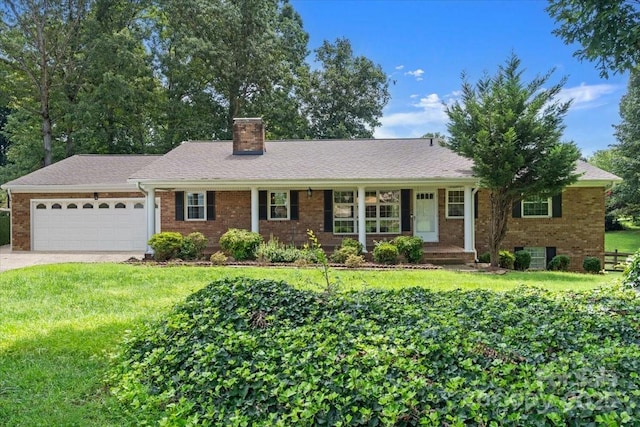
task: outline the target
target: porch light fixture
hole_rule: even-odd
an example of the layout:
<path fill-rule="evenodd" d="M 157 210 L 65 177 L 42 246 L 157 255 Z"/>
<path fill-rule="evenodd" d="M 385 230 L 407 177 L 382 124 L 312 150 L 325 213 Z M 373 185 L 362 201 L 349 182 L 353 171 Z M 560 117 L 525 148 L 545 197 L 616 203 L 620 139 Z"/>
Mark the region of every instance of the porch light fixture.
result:
<path fill-rule="evenodd" d="M 312 197 L 312 189 L 309 187 L 307 190 L 307 197 L 310 198 Z"/>
<path fill-rule="evenodd" d="M 93 195 L 94 200 L 98 200 L 99 197 L 97 192 L 94 192 Z"/>

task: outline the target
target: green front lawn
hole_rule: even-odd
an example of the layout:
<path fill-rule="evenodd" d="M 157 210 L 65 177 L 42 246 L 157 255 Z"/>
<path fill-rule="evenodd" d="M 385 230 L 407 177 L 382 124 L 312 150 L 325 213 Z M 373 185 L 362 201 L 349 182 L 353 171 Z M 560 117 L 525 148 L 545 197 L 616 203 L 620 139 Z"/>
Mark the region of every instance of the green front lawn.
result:
<path fill-rule="evenodd" d="M 617 250 L 624 253 L 633 253 L 640 249 L 640 228 L 634 228 L 618 231 L 610 231 L 605 233 L 605 251 L 610 252 Z"/>
<path fill-rule="evenodd" d="M 125 419 L 116 401 L 110 396 L 103 383 L 109 353 L 115 350 L 126 333 L 144 322 L 164 317 L 173 305 L 212 281 L 225 276 L 243 276 L 287 281 L 296 287 L 320 289 L 321 273 L 315 269 L 278 268 L 189 267 L 156 268 L 140 266 L 105 264 L 68 264 L 35 267 L 0 273 L 0 420 L 2 425 L 82 425 L 105 426 L 136 425 L 135 420 Z M 593 289 L 608 283 L 611 279 L 605 276 L 545 272 L 511 273 L 503 276 L 437 271 L 397 270 L 373 271 L 332 271 L 332 277 L 341 289 L 359 289 L 368 287 L 391 288 L 421 286 L 436 290 L 459 288 L 466 289 L 482 288 L 497 291 L 512 289 L 520 285 L 539 286 L 556 291 Z"/>

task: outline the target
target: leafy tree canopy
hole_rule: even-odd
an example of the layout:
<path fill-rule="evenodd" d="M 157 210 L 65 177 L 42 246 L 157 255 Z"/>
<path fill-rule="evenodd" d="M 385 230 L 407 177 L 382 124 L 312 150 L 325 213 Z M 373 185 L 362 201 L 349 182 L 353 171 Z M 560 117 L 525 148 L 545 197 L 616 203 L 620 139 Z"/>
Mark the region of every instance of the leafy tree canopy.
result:
<path fill-rule="evenodd" d="M 552 32 L 562 38 L 564 42 L 568 44 L 577 43 L 583 46 L 574 53 L 577 58 L 596 62 L 601 75 L 606 78 L 610 70 L 616 73 L 635 68 L 640 64 L 640 2 L 636 0 L 551 0 L 547 10 L 559 26 Z"/>
<path fill-rule="evenodd" d="M 481 187 L 490 191 L 491 199 L 492 230 L 489 244 L 493 265 L 497 266 L 500 245 L 506 233 L 508 212 L 512 203 L 528 196 L 536 195 L 549 197 L 558 193 L 567 185 L 575 182 L 578 176 L 574 171 L 580 154 L 575 144 L 560 142 L 564 128 L 563 119 L 571 103 L 555 100 L 561 89 L 564 79 L 558 84 L 546 86 L 552 72 L 536 77 L 529 82 L 523 81 L 519 58 L 513 54 L 493 76 L 486 75 L 474 85 L 463 74 L 462 99 L 445 108 L 450 120 L 448 126 L 449 138 L 443 144 L 474 162 L 473 173 L 479 179 Z"/>

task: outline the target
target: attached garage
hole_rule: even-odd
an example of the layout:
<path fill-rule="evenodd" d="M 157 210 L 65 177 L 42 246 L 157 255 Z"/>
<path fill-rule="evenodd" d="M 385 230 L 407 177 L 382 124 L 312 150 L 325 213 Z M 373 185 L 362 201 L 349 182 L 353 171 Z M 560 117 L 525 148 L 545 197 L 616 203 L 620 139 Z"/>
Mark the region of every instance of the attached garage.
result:
<path fill-rule="evenodd" d="M 121 199 L 96 200 L 88 199 L 47 199 L 31 201 L 32 235 L 32 250 L 42 251 L 143 251 L 146 247 L 146 212 L 144 198 L 125 198 Z"/>

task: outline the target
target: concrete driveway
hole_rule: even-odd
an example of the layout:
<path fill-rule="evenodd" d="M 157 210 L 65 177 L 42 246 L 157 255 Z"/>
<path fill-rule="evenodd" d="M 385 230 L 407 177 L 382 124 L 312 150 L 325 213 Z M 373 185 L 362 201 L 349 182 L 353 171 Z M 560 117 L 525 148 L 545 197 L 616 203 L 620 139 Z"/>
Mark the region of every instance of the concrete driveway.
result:
<path fill-rule="evenodd" d="M 95 252 L 91 253 L 69 252 L 12 252 L 9 245 L 0 246 L 0 272 L 34 265 L 62 263 L 88 263 L 111 262 L 122 262 L 134 257 L 141 260 L 145 254 L 141 252 Z"/>

